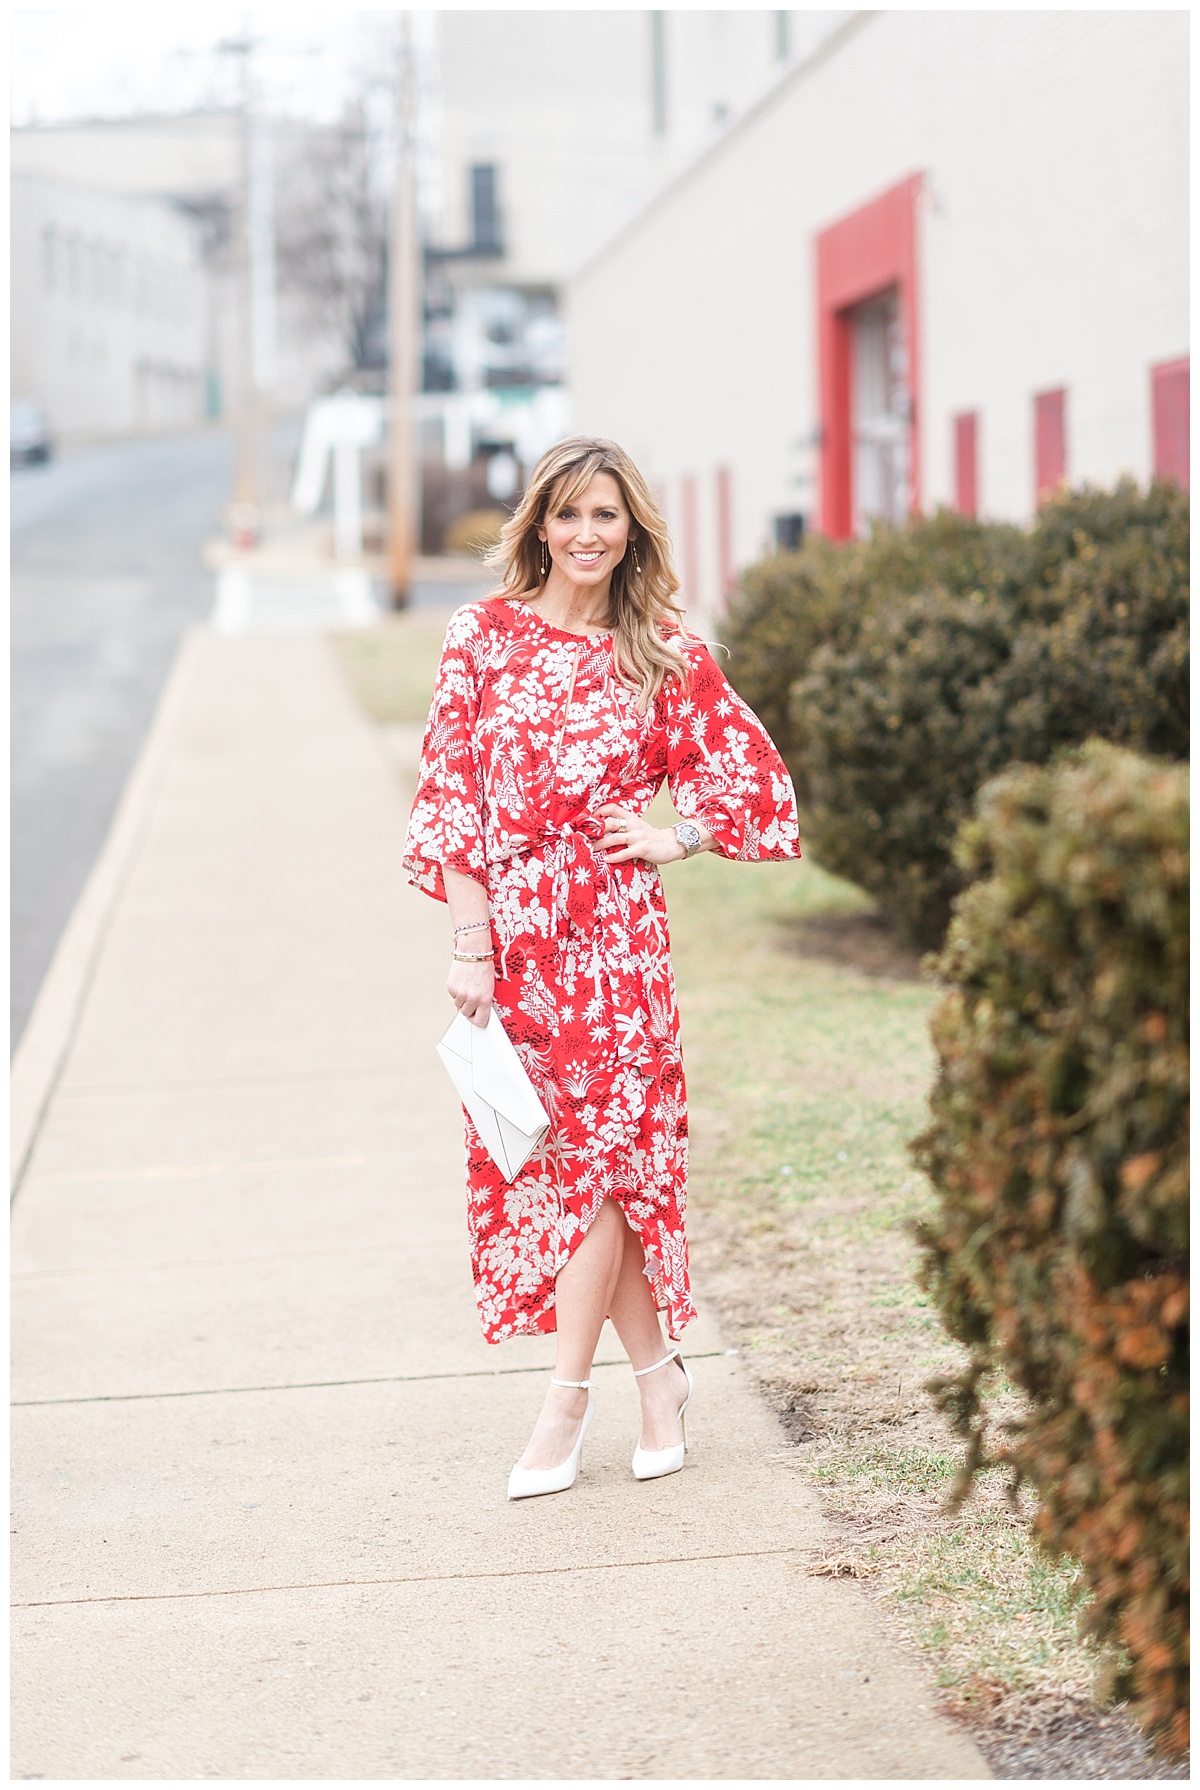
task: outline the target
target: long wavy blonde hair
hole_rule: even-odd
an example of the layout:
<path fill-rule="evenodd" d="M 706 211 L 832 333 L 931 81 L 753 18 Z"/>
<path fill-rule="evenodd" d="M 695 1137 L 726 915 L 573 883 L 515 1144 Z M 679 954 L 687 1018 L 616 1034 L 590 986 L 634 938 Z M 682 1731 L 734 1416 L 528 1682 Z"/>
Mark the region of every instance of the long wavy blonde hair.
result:
<path fill-rule="evenodd" d="M 633 524 L 625 554 L 612 573 L 606 626 L 612 630 L 614 653 L 619 671 L 637 691 L 637 708 L 645 713 L 667 678 L 674 676 L 688 684 L 688 664 L 682 652 L 667 635 L 686 635 L 682 610 L 674 599 L 680 582 L 673 568 L 667 527 L 641 473 L 621 447 L 607 439 L 575 436 L 556 444 L 538 461 L 517 510 L 500 531 L 500 542 L 487 556 L 488 563 L 503 568 L 502 590 L 511 596 L 537 595 L 545 585 L 549 568 L 543 571 L 544 547 L 538 533 L 548 516 L 579 497 L 597 473 L 607 472 L 617 480 Z"/>

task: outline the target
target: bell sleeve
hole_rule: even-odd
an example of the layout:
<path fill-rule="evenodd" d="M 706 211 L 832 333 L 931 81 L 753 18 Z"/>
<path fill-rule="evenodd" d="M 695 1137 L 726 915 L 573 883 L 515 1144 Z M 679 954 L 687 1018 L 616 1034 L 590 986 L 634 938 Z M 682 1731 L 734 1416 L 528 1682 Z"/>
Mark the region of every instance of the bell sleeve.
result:
<path fill-rule="evenodd" d="M 686 690 L 676 678 L 669 679 L 660 696 L 666 735 L 666 768 L 671 797 L 679 814 L 704 826 L 712 835 L 719 856 L 744 861 L 795 859 L 801 856 L 795 793 L 789 773 L 763 725 L 731 687 L 703 641 L 679 641 L 692 673 Z"/>
<path fill-rule="evenodd" d="M 403 862 L 410 884 L 445 902 L 444 869 L 453 870 L 486 885 L 484 801 L 477 736 L 479 625 L 468 604 L 454 613 L 448 625 L 422 747 L 416 794 L 406 833 Z"/>

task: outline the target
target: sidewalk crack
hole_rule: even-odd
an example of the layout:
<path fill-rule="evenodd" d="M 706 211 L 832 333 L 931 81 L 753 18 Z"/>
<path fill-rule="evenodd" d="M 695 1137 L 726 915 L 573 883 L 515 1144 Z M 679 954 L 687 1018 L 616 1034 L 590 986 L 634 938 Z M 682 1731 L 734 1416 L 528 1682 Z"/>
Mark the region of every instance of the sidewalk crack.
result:
<path fill-rule="evenodd" d="M 11 1401 L 11 1408 L 15 1409 L 189 1398 L 389 1384 L 404 1384 L 551 1372 L 551 1363 L 528 1366 L 377 1376 L 308 1382 L 280 1383 L 118 1394 L 18 1400 Z M 688 1361 L 718 1358 L 734 1353 L 726 1349 L 687 1354 Z M 594 1368 L 623 1367 L 629 1365 L 624 1359 L 594 1362 Z"/>
<path fill-rule="evenodd" d="M 278 1584 L 193 1591 L 121 1594 L 22 1601 L 11 1604 L 12 1610 L 129 1602 L 172 1601 L 325 1589 L 366 1588 L 399 1585 L 497 1580 L 714 1562 L 730 1560 L 782 1557 L 806 1551 L 800 1545 L 645 1559 L 570 1564 L 562 1566 L 437 1574 L 422 1574 L 327 1581 L 303 1581 Z"/>

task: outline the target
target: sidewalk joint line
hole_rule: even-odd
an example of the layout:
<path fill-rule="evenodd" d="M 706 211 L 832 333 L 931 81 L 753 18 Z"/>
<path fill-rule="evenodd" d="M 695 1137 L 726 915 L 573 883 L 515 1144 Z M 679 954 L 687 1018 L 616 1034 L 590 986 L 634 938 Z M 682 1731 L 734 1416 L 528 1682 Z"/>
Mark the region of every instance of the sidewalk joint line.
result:
<path fill-rule="evenodd" d="M 530 1366 L 435 1372 L 423 1374 L 405 1374 L 324 1381 L 192 1389 L 174 1391 L 20 1400 L 11 1401 L 11 1409 L 187 1398 L 387 1384 L 402 1384 L 551 1372 L 552 1363 Z M 687 1359 L 691 1361 L 726 1357 L 731 1351 L 714 1350 L 688 1353 Z M 593 1362 L 595 1368 L 620 1367 L 628 1365 L 623 1359 Z"/>
<path fill-rule="evenodd" d="M 13 1610 L 125 1602 L 172 1601 L 267 1594 L 303 1590 L 382 1587 L 395 1585 L 482 1581 L 617 1570 L 744 1559 L 779 1557 L 805 1551 L 798 1545 L 762 1549 L 620 1561 L 571 1564 L 563 1566 L 438 1574 L 419 1574 L 388 1577 L 291 1583 L 180 1592 L 136 1593 L 13 1602 Z"/>

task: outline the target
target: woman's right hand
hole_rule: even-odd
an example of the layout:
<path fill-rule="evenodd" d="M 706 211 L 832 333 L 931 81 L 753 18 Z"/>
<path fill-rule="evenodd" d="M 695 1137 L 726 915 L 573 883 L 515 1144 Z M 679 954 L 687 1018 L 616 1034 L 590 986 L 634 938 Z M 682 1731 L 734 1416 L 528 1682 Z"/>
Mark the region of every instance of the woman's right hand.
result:
<path fill-rule="evenodd" d="M 474 1024 L 482 1028 L 488 1024 L 494 994 L 495 974 L 491 963 L 466 963 L 452 962 L 447 984 L 449 994 L 457 1008 Z"/>

